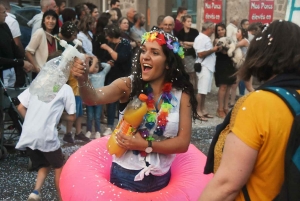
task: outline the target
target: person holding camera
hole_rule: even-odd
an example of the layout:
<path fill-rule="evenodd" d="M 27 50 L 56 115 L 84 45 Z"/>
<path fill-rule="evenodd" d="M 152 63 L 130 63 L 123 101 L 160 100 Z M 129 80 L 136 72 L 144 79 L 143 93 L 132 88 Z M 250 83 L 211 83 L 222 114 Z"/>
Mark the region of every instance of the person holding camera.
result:
<path fill-rule="evenodd" d="M 195 50 L 197 58 L 196 59 L 195 66 L 201 66 L 201 72 L 200 69 L 195 69 L 198 80 L 197 89 L 198 87 L 197 101 L 198 103 L 197 108 L 197 112 L 200 117 L 199 120 L 204 121 L 208 121 L 208 118 L 214 118 L 205 110 L 205 100 L 207 93 L 211 91 L 212 80 L 215 69 L 215 65 L 216 59 L 215 53 L 219 50 L 219 46 L 213 46 L 212 42 L 210 38 L 214 32 L 215 26 L 212 22 L 206 21 L 202 26 L 202 32 L 195 39 L 193 46 Z"/>

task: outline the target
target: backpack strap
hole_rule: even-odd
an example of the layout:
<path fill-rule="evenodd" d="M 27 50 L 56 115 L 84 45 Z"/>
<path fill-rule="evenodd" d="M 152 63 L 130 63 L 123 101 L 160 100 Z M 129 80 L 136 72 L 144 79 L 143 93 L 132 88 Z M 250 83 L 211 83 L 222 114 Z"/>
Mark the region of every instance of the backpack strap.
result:
<path fill-rule="evenodd" d="M 289 88 L 271 87 L 266 87 L 261 90 L 272 92 L 281 98 L 286 104 L 288 106 L 294 117 L 300 115 L 300 94 L 294 89 Z M 249 201 L 251 200 L 245 184 L 242 189 L 243 194 L 245 199 L 245 201 Z"/>
<path fill-rule="evenodd" d="M 294 89 L 285 88 L 275 87 L 265 87 L 267 88 L 263 88 L 263 90 L 271 92 L 277 95 L 284 101 L 291 111 L 294 117 L 295 116 L 300 115 L 300 94 Z"/>

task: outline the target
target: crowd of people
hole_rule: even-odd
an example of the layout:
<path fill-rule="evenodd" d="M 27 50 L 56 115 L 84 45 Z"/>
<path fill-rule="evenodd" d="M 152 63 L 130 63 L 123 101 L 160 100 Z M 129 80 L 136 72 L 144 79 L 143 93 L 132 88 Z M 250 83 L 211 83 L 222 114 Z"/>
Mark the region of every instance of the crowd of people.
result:
<path fill-rule="evenodd" d="M 237 16 L 233 16 L 227 26 L 222 22 L 215 24 L 211 22 L 202 23 L 200 32 L 192 26 L 192 16 L 187 13 L 187 7 L 178 7 L 177 17 L 160 15 L 157 19 L 157 25 L 148 32 L 145 27 L 145 14 L 137 12 L 133 7 L 127 9 L 126 16 L 122 16 L 119 0 L 110 0 L 110 10 L 101 13 L 96 5 L 87 2 L 76 5 L 74 10 L 66 7 L 66 0 L 41 0 L 41 13 L 37 14 L 28 24 L 32 29 L 31 39 L 27 47 L 21 47 L 19 26 L 9 13 L 10 7 L 8 0 L 0 0 L 0 47 L 1 77 L 6 87 L 16 87 L 24 84 L 24 74 L 31 72 L 33 80 L 43 68 L 46 62 L 60 55 L 64 50 L 56 39 L 62 39 L 73 45 L 73 41 L 77 38 L 82 42 L 82 47 L 78 49 L 87 56 L 85 62 L 78 59 L 74 62 L 67 84 L 63 86 L 50 106 L 45 104 L 31 96 L 28 89 L 19 96 L 20 104 L 17 108 L 25 118 L 21 138 L 17 145 L 17 149 L 26 149 L 38 173 L 35 188 L 27 200 L 39 200 L 41 196 L 41 189 L 51 166 L 55 168 L 55 184 L 60 199 L 59 178 L 63 163 L 62 152 L 58 142 L 57 130 L 61 125 L 61 121 L 66 121 L 66 132 L 62 140 L 68 143 L 74 143 L 74 139 L 88 142 L 93 138 L 109 135 L 114 131 L 116 115 L 120 120 L 128 102 L 145 92 L 148 97 L 147 103 L 148 111 L 138 132 L 147 134 L 146 138 L 142 135 L 127 136 L 117 133 L 116 138 L 119 145 L 128 150 L 122 157 L 113 159 L 110 181 L 118 187 L 137 192 L 152 192 L 163 188 L 168 185 L 171 175 L 170 167 L 176 153 L 186 152 L 191 136 L 192 119 L 206 121 L 214 117 L 205 107 L 206 96 L 211 90 L 213 77 L 218 90 L 218 105 L 216 109 L 216 117 L 225 118 L 232 108 L 234 113 L 232 121 L 221 134 L 222 138 L 217 142 L 215 176 L 203 193 L 200 200 L 231 200 L 237 197 L 242 200 L 241 189 L 246 183 L 253 201 L 263 198 L 273 198 L 279 190 L 283 177 L 276 181 L 265 178 L 266 186 L 273 185 L 274 193 L 257 192 L 259 171 L 252 171 L 260 168 L 258 164 L 271 158 L 260 154 L 269 145 L 262 143 L 277 133 L 270 128 L 290 114 L 280 115 L 267 127 L 272 130 L 265 131 L 263 125 L 264 120 L 272 117 L 274 108 L 280 108 L 287 111 L 284 104 L 266 92 L 256 93 L 256 95 L 244 96 L 246 88 L 249 92 L 255 91 L 252 85 L 252 76 L 256 76 L 261 81 L 269 81 L 279 74 L 288 73 L 299 73 L 299 52 L 291 40 L 296 39 L 300 28 L 289 22 L 275 21 L 269 27 L 265 26 L 265 33 L 261 23 L 250 24 L 247 19 L 240 20 Z M 225 50 L 218 42 L 223 37 L 229 37 L 241 51 L 245 62 L 239 69 Z M 294 30 L 290 37 L 275 38 L 284 30 Z M 278 138 L 276 142 L 288 139 L 288 128 L 280 128 L 284 139 Z M 276 104 L 270 105 L 261 94 L 276 99 Z M 270 55 L 268 59 L 273 59 L 272 65 L 266 59 L 258 56 L 258 52 Z M 85 106 L 87 114 L 85 134 L 82 128 Z M 277 164 L 283 161 L 283 154 L 269 169 L 271 173 Z M 289 52 L 296 57 L 290 62 L 284 55 Z M 255 112 L 255 105 L 263 102 L 259 114 Z M 235 107 L 237 86 L 241 97 Z M 147 115 L 153 115 L 156 123 L 152 125 Z M 100 122 L 107 123 L 103 133 L 100 128 Z M 226 178 L 233 173 L 238 175 L 234 179 Z M 201 71 L 195 70 L 195 64 L 201 65 Z M 213 193 L 216 188 L 225 189 L 217 193 Z M 282 47 L 282 50 L 271 48 L 271 46 Z M 244 119 L 249 119 L 247 125 L 243 124 Z M 284 50 L 283 54 L 275 54 L 275 52 Z M 290 46 L 289 51 L 282 46 Z M 76 131 L 72 133 L 73 125 Z M 43 114 L 36 115 L 42 110 Z M 267 46 L 260 49 L 260 45 Z M 292 122 L 291 116 L 288 123 Z"/>

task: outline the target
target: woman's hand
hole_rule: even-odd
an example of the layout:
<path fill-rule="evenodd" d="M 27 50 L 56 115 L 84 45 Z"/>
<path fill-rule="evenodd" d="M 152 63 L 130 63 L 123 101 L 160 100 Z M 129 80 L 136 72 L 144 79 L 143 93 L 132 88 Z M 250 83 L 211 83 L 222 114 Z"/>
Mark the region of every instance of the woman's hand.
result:
<path fill-rule="evenodd" d="M 73 64 L 71 68 L 71 72 L 75 78 L 79 81 L 83 81 L 83 82 L 88 80 L 88 76 L 89 68 L 86 64 L 86 62 L 84 62 L 78 58 L 76 57 L 74 60 Z M 90 57 L 86 55 L 86 61 L 89 61 Z"/>
<path fill-rule="evenodd" d="M 34 69 L 33 65 L 29 62 L 28 61 L 24 61 L 24 64 L 23 69 L 26 73 L 30 72 Z"/>
<path fill-rule="evenodd" d="M 144 151 L 148 145 L 148 142 L 138 133 L 132 136 L 128 135 L 125 135 L 121 133 L 117 133 L 116 135 L 116 139 L 119 146 L 125 149 L 130 150 L 137 150 Z"/>

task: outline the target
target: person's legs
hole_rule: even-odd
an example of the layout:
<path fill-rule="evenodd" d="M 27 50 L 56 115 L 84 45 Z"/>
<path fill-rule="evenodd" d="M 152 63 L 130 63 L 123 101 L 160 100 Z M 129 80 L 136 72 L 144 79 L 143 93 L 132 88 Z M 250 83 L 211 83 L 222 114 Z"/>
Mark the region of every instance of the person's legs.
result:
<path fill-rule="evenodd" d="M 54 181 L 57 193 L 59 200 L 60 201 L 62 201 L 60 190 L 59 185 L 59 181 L 62 169 L 62 167 L 60 168 L 56 168 L 55 170 L 55 174 Z"/>
<path fill-rule="evenodd" d="M 27 154 L 29 157 L 32 163 L 32 169 L 37 170 L 38 170 L 37 176 L 34 189 L 32 193 L 29 195 L 28 199 L 36 200 L 41 199 L 41 189 L 50 170 L 50 165 L 51 165 L 47 159 L 44 155 L 44 152 L 42 152 L 39 150 L 33 150 L 27 147 L 26 150 Z"/>
<path fill-rule="evenodd" d="M 86 121 L 87 128 L 87 132 L 90 131 L 91 133 L 92 129 L 92 125 L 94 114 L 94 106 L 86 106 L 87 112 L 87 123 Z"/>
<path fill-rule="evenodd" d="M 114 122 L 116 110 L 116 102 L 108 104 L 107 105 L 107 112 L 108 120 L 107 127 L 112 129 L 114 125 Z"/>
<path fill-rule="evenodd" d="M 227 114 L 229 111 L 229 101 L 230 95 L 231 85 L 227 85 L 225 96 L 224 101 L 224 108 L 223 108 L 226 115 L 227 115 Z"/>
<path fill-rule="evenodd" d="M 245 94 L 245 87 L 246 89 L 245 83 L 242 79 L 239 83 L 238 88 L 239 86 L 239 92 L 240 96 L 244 96 Z"/>
<path fill-rule="evenodd" d="M 50 167 L 43 167 L 39 169 L 38 172 L 35 186 L 34 190 L 38 190 L 36 191 L 41 192 L 41 189 L 48 174 L 50 170 Z"/>
<path fill-rule="evenodd" d="M 225 116 L 224 108 L 226 91 L 227 91 L 227 85 L 222 84 L 219 86 L 218 95 L 218 101 L 217 116 L 221 118 L 224 118 Z"/>
<path fill-rule="evenodd" d="M 237 79 L 235 84 L 231 85 L 231 89 L 230 100 L 230 106 L 233 106 L 235 103 L 236 96 L 236 92 L 238 85 L 238 84 L 240 81 L 239 76 L 237 76 Z"/>
<path fill-rule="evenodd" d="M 64 163 L 64 159 L 63 154 L 61 148 L 57 149 L 59 150 L 48 152 L 44 152 L 44 155 L 47 160 L 52 167 L 54 168 L 55 172 L 54 182 L 57 192 L 57 193 L 59 200 L 62 200 L 61 197 L 59 186 L 59 180 L 62 169 Z"/>
<path fill-rule="evenodd" d="M 100 119 L 102 111 L 102 107 L 101 105 L 98 105 L 94 106 L 95 111 L 94 115 L 95 125 L 95 132 L 99 132 L 100 134 Z"/>
<path fill-rule="evenodd" d="M 76 130 L 75 137 L 73 137 L 77 140 L 86 141 L 84 142 L 88 142 L 91 140 L 83 134 L 82 129 L 83 112 L 82 100 L 80 96 L 75 96 L 76 104 L 76 115 L 77 117 L 75 123 Z"/>
<path fill-rule="evenodd" d="M 244 81 L 245 83 L 245 85 L 248 91 L 250 92 L 254 91 L 253 84 L 252 86 L 253 80 L 253 78 L 252 75 L 248 81 Z"/>

